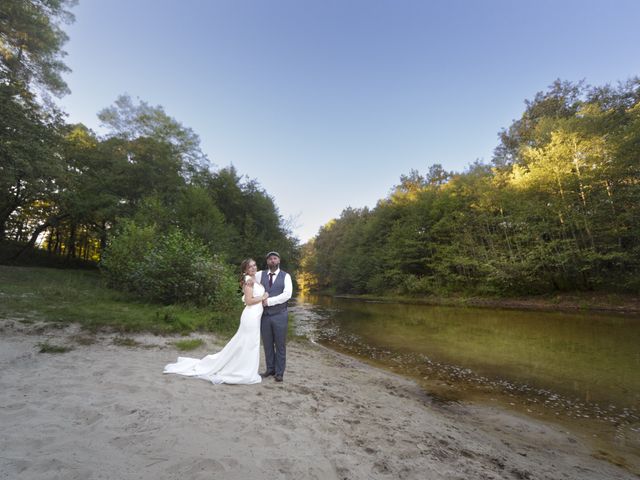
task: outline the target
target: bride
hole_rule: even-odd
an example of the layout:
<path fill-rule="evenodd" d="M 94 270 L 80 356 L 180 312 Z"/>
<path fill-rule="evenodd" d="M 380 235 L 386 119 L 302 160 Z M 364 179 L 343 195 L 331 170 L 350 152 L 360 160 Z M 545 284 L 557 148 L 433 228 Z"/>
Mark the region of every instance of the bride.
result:
<path fill-rule="evenodd" d="M 253 384 L 262 382 L 258 373 L 259 365 L 260 341 L 260 325 L 263 308 L 262 301 L 269 297 L 261 283 L 255 281 L 255 275 L 257 271 L 256 262 L 252 259 L 245 259 L 241 265 L 241 271 L 243 276 L 242 287 L 244 295 L 243 300 L 246 305 L 241 316 L 239 329 L 233 337 L 220 352 L 206 356 L 202 359 L 179 357 L 176 363 L 166 365 L 163 372 L 195 377 L 208 380 L 215 384 L 223 383 L 230 384 Z"/>

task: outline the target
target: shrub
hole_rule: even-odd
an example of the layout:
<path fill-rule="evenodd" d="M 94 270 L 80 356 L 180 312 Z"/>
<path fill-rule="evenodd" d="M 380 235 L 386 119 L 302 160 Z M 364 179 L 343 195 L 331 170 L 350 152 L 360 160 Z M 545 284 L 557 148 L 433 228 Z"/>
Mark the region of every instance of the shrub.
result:
<path fill-rule="evenodd" d="M 228 309 L 236 304 L 238 297 L 237 286 L 234 276 L 226 265 L 215 256 L 210 254 L 205 246 L 198 240 L 175 228 L 163 235 L 159 235 L 154 227 L 139 227 L 131 223 L 123 225 L 118 235 L 114 237 L 103 256 L 102 267 L 110 284 L 118 288 L 132 291 L 144 299 L 165 304 L 186 303 L 203 306 L 214 305 L 221 309 Z"/>
<path fill-rule="evenodd" d="M 117 232 L 111 240 L 102 255 L 100 266 L 110 286 L 127 291 L 137 291 L 138 280 L 144 276 L 141 270 L 143 260 L 146 254 L 152 247 L 157 234 L 155 226 L 140 227 L 129 221 L 124 221 L 119 227 Z"/>

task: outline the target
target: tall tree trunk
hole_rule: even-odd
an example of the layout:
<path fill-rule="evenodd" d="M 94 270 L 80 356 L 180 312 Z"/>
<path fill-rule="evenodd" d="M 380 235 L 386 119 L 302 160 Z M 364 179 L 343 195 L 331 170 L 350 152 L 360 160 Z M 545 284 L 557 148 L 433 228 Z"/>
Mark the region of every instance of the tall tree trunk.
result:
<path fill-rule="evenodd" d="M 76 250 L 76 235 L 77 227 L 75 222 L 72 222 L 70 226 L 70 231 L 68 243 L 69 243 L 69 247 L 67 253 L 67 259 L 75 258 Z"/>
<path fill-rule="evenodd" d="M 13 258 L 14 260 L 18 258 L 26 251 L 33 248 L 40 234 L 48 228 L 53 226 L 57 226 L 61 221 L 69 216 L 70 215 L 66 214 L 62 215 L 49 217 L 45 222 L 37 227 L 31 236 L 30 240 L 15 254 Z"/>
<path fill-rule="evenodd" d="M 15 239 L 18 243 L 19 242 L 23 241 L 23 234 L 24 226 L 24 222 L 19 222 L 17 228 L 15 235 Z"/>
<path fill-rule="evenodd" d="M 56 255 L 60 255 L 61 251 L 61 237 L 60 232 L 58 228 L 55 228 L 55 239 L 55 245 L 53 250 Z"/>
<path fill-rule="evenodd" d="M 574 138 L 574 147 L 573 162 L 576 172 L 578 180 L 579 191 L 579 195 L 581 199 L 583 206 L 585 210 L 582 216 L 583 222 L 584 227 L 590 244 L 593 249 L 595 249 L 595 244 L 588 221 L 587 222 L 586 209 L 587 204 L 586 199 L 586 193 L 583 181 L 579 163 L 578 154 L 578 148 L 577 143 Z"/>
<path fill-rule="evenodd" d="M 100 256 L 102 256 L 102 254 L 106 248 L 107 244 L 107 233 L 106 222 L 103 221 L 101 225 L 100 238 Z"/>
<path fill-rule="evenodd" d="M 14 184 L 15 191 L 8 201 L 7 204 L 0 208 L 0 240 L 5 239 L 6 231 L 6 225 L 10 217 L 20 206 L 24 200 L 21 196 L 23 188 L 23 184 L 20 179 L 16 179 L 15 186 Z"/>
<path fill-rule="evenodd" d="M 505 238 L 509 253 L 510 260 L 514 261 L 514 256 L 509 236 L 507 227 L 507 223 L 505 219 L 504 212 L 502 207 L 499 208 L 499 209 L 502 221 L 501 223 L 502 228 Z"/>
<path fill-rule="evenodd" d="M 50 254 L 52 254 L 53 250 L 53 239 L 54 231 L 55 230 L 51 229 L 48 236 L 47 245 L 47 252 Z"/>
<path fill-rule="evenodd" d="M 6 227 L 9 219 L 12 213 L 16 210 L 20 203 L 15 203 L 6 206 L 0 210 L 0 240 L 6 239 Z"/>

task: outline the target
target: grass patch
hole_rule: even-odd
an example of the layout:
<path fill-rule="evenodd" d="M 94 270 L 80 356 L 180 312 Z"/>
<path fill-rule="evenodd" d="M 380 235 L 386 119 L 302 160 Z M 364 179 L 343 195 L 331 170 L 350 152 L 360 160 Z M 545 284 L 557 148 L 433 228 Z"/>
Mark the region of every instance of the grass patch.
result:
<path fill-rule="evenodd" d="M 140 343 L 133 339 L 128 337 L 117 337 L 113 339 L 113 344 L 120 346 L 135 347 L 140 345 Z"/>
<path fill-rule="evenodd" d="M 85 331 L 94 332 L 104 328 L 124 334 L 145 331 L 158 334 L 188 334 L 195 331 L 214 332 L 223 337 L 231 337 L 237 329 L 242 308 L 239 294 L 236 308 L 229 311 L 219 312 L 206 308 L 181 305 L 162 305 L 143 302 L 129 294 L 107 288 L 99 272 L 83 270 L 63 270 L 50 268 L 5 266 L 0 265 L 0 317 L 42 321 L 62 324 L 79 323 Z"/>
<path fill-rule="evenodd" d="M 193 350 L 201 346 L 205 343 L 202 339 L 184 339 L 186 340 L 181 340 L 174 342 L 174 344 L 178 350 L 185 351 Z"/>
<path fill-rule="evenodd" d="M 49 344 L 48 342 L 42 342 L 44 343 L 39 343 L 35 346 L 39 347 L 39 353 L 49 353 L 54 354 L 65 353 L 70 351 L 73 349 L 70 347 L 61 346 Z"/>

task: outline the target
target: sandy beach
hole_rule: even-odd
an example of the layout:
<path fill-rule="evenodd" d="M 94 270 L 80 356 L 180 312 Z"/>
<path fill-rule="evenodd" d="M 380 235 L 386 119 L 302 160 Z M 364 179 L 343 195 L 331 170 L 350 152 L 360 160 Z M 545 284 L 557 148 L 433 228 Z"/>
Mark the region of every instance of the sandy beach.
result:
<path fill-rule="evenodd" d="M 139 344 L 125 347 L 115 334 L 88 335 L 75 326 L 24 324 L 16 319 L 0 322 L 0 479 L 11 479 L 379 479 L 633 479 L 637 476 L 605 461 L 594 458 L 588 446 L 559 427 L 494 407 L 438 403 L 411 381 L 308 342 L 289 341 L 286 380 L 279 385 L 269 378 L 259 385 L 241 386 L 213 385 L 202 380 L 162 374 L 163 365 L 175 361 L 177 355 L 199 357 L 218 350 L 222 342 L 211 335 L 192 335 L 205 341 L 205 345 L 188 353 L 179 352 L 172 343 L 180 338 L 127 334 Z M 38 353 L 38 342 L 74 347 L 70 352 L 58 354 Z"/>

